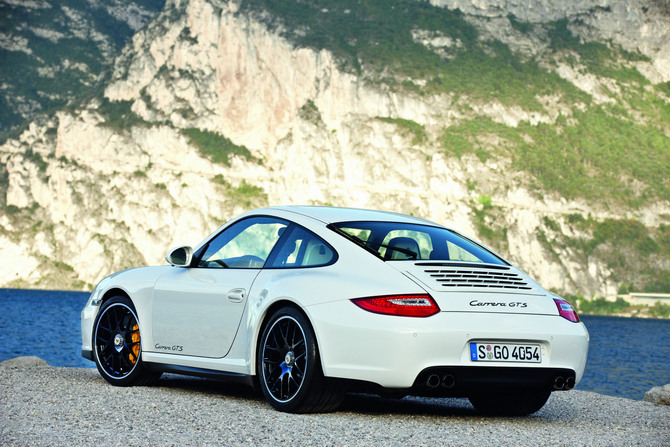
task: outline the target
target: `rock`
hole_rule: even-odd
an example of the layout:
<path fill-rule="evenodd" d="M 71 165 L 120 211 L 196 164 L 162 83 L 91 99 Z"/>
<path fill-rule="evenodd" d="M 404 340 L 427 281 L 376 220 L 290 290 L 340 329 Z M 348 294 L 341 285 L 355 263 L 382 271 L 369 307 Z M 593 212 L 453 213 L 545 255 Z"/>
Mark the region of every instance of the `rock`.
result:
<path fill-rule="evenodd" d="M 0 366 L 5 367 L 19 367 L 42 366 L 49 366 L 47 362 L 39 357 L 33 356 L 22 356 L 0 362 Z"/>
<path fill-rule="evenodd" d="M 670 405 L 670 384 L 665 384 L 667 385 L 655 387 L 646 392 L 644 397 L 644 401 L 650 402 L 659 405 Z"/>

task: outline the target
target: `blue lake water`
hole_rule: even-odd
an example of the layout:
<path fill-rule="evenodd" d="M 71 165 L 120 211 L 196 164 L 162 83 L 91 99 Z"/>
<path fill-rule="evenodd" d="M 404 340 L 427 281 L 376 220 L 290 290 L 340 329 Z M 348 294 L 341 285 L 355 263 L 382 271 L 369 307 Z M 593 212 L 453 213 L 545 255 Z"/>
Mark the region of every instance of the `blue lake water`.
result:
<path fill-rule="evenodd" d="M 638 400 L 642 399 L 646 391 L 655 386 L 670 383 L 670 320 L 654 320 L 591 316 L 582 316 L 591 336 L 590 350 L 586 371 L 578 389 Z M 76 292 L 0 289 L 0 361 L 20 356 L 34 355 L 44 359 L 52 366 L 63 366 L 93 368 L 94 363 L 81 357 L 80 313 L 88 298 L 88 293 Z"/>

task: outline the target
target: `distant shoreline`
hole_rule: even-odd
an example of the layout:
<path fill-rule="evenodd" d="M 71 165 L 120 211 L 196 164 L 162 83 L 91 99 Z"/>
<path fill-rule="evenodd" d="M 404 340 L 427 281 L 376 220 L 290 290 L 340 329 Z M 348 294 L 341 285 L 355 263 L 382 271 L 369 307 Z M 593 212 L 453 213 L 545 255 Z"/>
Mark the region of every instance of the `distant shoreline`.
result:
<path fill-rule="evenodd" d="M 630 318 L 635 318 L 649 320 L 670 320 L 670 317 L 666 316 L 654 316 L 647 313 L 633 314 L 632 312 L 620 313 L 591 313 L 581 312 L 577 311 L 579 316 L 600 316 L 607 317 Z"/>

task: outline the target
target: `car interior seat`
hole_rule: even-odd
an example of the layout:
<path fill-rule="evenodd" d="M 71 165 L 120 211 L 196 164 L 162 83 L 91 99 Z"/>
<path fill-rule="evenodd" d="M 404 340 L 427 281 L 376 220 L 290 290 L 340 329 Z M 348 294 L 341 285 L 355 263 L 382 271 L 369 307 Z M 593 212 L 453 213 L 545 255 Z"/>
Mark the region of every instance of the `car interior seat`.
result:
<path fill-rule="evenodd" d="M 306 249 L 302 265 L 305 266 L 313 266 L 326 264 L 331 261 L 333 255 L 331 250 L 322 243 L 312 239 L 309 243 Z"/>
<path fill-rule="evenodd" d="M 393 260 L 421 259 L 421 255 L 418 243 L 414 239 L 407 237 L 397 237 L 390 240 L 387 245 L 410 251 L 416 253 L 416 258 L 408 254 L 391 248 L 387 248 L 384 258 L 386 259 Z"/>

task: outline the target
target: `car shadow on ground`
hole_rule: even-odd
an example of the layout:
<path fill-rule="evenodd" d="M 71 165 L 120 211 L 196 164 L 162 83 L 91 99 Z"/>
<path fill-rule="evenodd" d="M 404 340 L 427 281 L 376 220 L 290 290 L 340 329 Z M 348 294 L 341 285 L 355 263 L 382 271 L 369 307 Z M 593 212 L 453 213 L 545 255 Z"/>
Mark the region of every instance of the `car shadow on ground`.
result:
<path fill-rule="evenodd" d="M 372 394 L 365 394 L 351 393 L 346 396 L 344 401 L 338 411 L 372 415 L 387 414 L 421 415 L 442 416 L 481 416 L 469 403 L 467 399 L 449 398 L 427 398 L 410 396 L 401 399 L 387 398 Z"/>
<path fill-rule="evenodd" d="M 366 415 L 394 414 L 403 415 L 426 415 L 452 417 L 456 416 L 469 417 L 485 417 L 474 409 L 466 398 L 437 398 L 415 397 L 411 396 L 400 399 L 383 397 L 375 394 L 353 393 L 348 393 L 335 413 L 350 413 Z M 235 398 L 269 406 L 260 392 L 248 386 L 234 383 L 202 378 L 183 376 L 172 374 L 165 374 L 152 386 L 190 392 L 195 392 L 215 396 Z"/>

